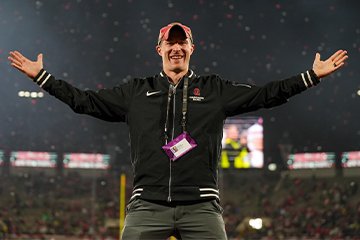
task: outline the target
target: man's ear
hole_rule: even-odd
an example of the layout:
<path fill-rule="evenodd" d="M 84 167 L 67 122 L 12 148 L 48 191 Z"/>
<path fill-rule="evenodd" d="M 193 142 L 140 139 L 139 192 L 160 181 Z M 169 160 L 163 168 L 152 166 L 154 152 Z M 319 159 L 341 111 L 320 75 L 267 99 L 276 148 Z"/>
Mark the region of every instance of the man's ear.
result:
<path fill-rule="evenodd" d="M 192 53 L 193 53 L 195 49 L 195 45 L 193 44 L 192 43 L 191 51 L 190 55 L 192 55 Z"/>
<path fill-rule="evenodd" d="M 162 56 L 161 52 L 161 48 L 160 45 L 157 45 L 156 48 L 157 53 L 161 56 Z"/>

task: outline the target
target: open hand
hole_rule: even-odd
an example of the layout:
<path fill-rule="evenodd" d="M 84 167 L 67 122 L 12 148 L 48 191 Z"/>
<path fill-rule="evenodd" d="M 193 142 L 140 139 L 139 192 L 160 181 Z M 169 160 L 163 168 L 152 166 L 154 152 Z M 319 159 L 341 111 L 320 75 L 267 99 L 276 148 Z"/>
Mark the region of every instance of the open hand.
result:
<path fill-rule="evenodd" d="M 313 70 L 318 77 L 322 78 L 332 73 L 340 68 L 344 65 L 346 59 L 348 58 L 347 51 L 343 50 L 338 50 L 338 51 L 334 53 L 331 57 L 324 61 L 320 61 L 320 54 L 316 53 L 315 59 L 313 65 Z"/>
<path fill-rule="evenodd" d="M 10 61 L 11 65 L 27 75 L 29 77 L 33 79 L 40 71 L 43 67 L 43 55 L 39 54 L 37 58 L 37 61 L 31 61 L 27 58 L 23 56 L 20 52 L 16 51 L 11 51 L 9 54 L 8 60 Z"/>

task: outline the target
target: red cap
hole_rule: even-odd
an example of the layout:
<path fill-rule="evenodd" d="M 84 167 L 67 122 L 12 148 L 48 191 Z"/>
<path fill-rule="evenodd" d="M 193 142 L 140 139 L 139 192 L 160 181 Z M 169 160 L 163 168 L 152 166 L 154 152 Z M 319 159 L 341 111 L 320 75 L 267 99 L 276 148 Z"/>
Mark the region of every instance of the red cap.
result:
<path fill-rule="evenodd" d="M 173 22 L 162 28 L 161 27 L 158 40 L 158 44 L 160 44 L 161 41 L 166 40 L 168 39 L 170 31 L 174 26 L 179 26 L 184 32 L 187 37 L 193 42 L 193 40 L 191 30 L 190 28 L 178 22 Z"/>

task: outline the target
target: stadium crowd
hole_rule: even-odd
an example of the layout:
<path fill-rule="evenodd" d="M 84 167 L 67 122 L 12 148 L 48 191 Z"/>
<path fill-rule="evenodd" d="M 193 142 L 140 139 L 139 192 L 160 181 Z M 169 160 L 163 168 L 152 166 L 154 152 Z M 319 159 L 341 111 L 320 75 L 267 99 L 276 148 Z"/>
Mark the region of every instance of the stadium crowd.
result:
<path fill-rule="evenodd" d="M 230 240 L 255 239 L 269 240 L 286 239 L 329 239 L 333 240 L 344 239 L 359 239 L 360 233 L 360 195 L 358 190 L 359 178 L 301 179 L 297 178 L 257 179 L 248 178 L 241 183 L 235 182 L 236 188 L 225 182 L 223 188 L 224 196 L 222 202 L 227 232 Z M 60 175 L 47 175 L 43 173 L 21 173 L 1 176 L 0 195 L 0 239 L 60 239 L 60 235 L 65 239 L 103 239 L 109 240 L 118 238 L 119 198 L 119 177 L 108 174 L 94 177 L 84 176 L 75 172 L 66 174 Z M 262 218 L 262 228 L 256 230 L 249 225 L 249 219 Z M 227 198 L 229 192 L 237 197 Z M 131 192 L 130 185 L 126 192 Z"/>
<path fill-rule="evenodd" d="M 7 239 L 21 239 L 25 238 L 32 239 L 49 239 L 45 236 L 52 235 L 59 235 L 70 237 L 78 237 L 75 239 L 116 239 L 117 232 L 105 227 L 107 219 L 118 219 L 118 196 L 119 189 L 115 178 L 108 176 L 96 177 L 85 177 L 75 172 L 64 176 L 48 176 L 42 173 L 34 174 L 25 173 L 14 176 L 2 176 L 0 191 L 2 197 L 0 207 L 0 233 Z"/>
<path fill-rule="evenodd" d="M 359 239 L 360 233 L 360 198 L 358 190 L 359 179 L 332 178 L 326 179 L 302 179 L 296 178 L 294 179 L 286 178 L 281 181 L 268 182 L 268 180 L 264 180 L 249 181 L 241 189 L 243 196 L 240 195 L 238 203 L 230 202 L 224 203 L 224 217 L 226 224 L 229 239 L 259 239 L 266 240 L 289 239 L 301 239 L 305 240 L 316 239 Z M 256 230 L 250 227 L 245 221 L 250 218 L 263 218 L 263 226 L 261 230 Z"/>

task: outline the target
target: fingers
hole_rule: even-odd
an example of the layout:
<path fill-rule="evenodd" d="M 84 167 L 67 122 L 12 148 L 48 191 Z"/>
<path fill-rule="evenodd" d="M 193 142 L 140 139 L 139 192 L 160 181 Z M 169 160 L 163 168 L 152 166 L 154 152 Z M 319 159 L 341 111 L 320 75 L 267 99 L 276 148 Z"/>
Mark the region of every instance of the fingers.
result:
<path fill-rule="evenodd" d="M 336 70 L 340 68 L 344 65 L 344 62 L 341 63 L 337 65 L 334 65 L 334 70 Z"/>
<path fill-rule="evenodd" d="M 22 63 L 16 58 L 9 56 L 8 59 L 10 62 L 11 66 L 12 66 L 23 72 L 24 71 L 22 65 Z"/>
<path fill-rule="evenodd" d="M 315 61 L 320 61 L 320 54 L 318 53 L 316 53 L 315 57 Z"/>
<path fill-rule="evenodd" d="M 15 60 L 19 62 L 21 61 L 19 57 L 17 56 L 19 55 L 14 54 L 16 53 L 11 51 L 9 54 L 10 55 L 9 60 L 10 58 Z"/>
<path fill-rule="evenodd" d="M 335 62 L 347 54 L 347 51 L 343 50 L 339 50 L 333 54 L 330 58 L 331 61 L 334 62 Z"/>
<path fill-rule="evenodd" d="M 8 59 L 11 63 L 15 63 L 16 65 L 21 66 L 23 62 L 24 62 L 26 61 L 22 58 L 21 57 L 22 55 L 20 53 L 16 52 L 12 52 L 8 53 L 11 55 L 8 58 Z"/>
<path fill-rule="evenodd" d="M 23 67 L 19 65 L 14 63 L 11 63 L 11 67 L 12 66 L 18 69 L 19 71 L 24 72 L 23 68 L 21 68 Z"/>
<path fill-rule="evenodd" d="M 337 56 L 332 59 L 334 62 L 335 62 L 344 57 L 345 55 L 346 57 L 347 51 L 343 51 L 338 54 L 337 55 Z"/>
<path fill-rule="evenodd" d="M 24 62 L 26 58 L 19 52 L 17 51 L 12 52 L 14 53 L 14 57 L 15 56 L 22 62 Z"/>
<path fill-rule="evenodd" d="M 23 68 L 22 66 L 23 60 L 21 58 L 22 55 L 18 52 L 16 51 L 8 53 L 11 55 L 8 58 L 9 62 L 10 60 L 11 66 L 12 66 L 23 72 Z"/>
<path fill-rule="evenodd" d="M 335 52 L 330 58 L 331 61 L 335 61 L 334 60 L 337 56 L 343 52 L 343 50 L 339 50 Z"/>
<path fill-rule="evenodd" d="M 347 51 L 344 51 L 341 53 L 333 59 L 334 66 L 343 65 L 346 59 L 348 58 Z"/>
<path fill-rule="evenodd" d="M 22 54 L 17 51 L 11 51 L 9 54 L 8 60 L 10 61 L 10 65 L 15 68 L 24 73 L 25 73 L 25 71 L 23 65 L 26 61 L 27 60 Z"/>
<path fill-rule="evenodd" d="M 14 52 L 10 52 L 10 56 L 17 61 L 21 63 L 25 62 L 25 59 L 23 55 L 17 51 L 12 51 Z"/>
<path fill-rule="evenodd" d="M 10 53 L 9 53 L 12 59 L 13 59 L 20 63 L 25 63 L 23 62 L 30 61 L 25 57 L 20 53 L 21 52 L 16 51 L 10 51 Z"/>
<path fill-rule="evenodd" d="M 22 64 L 18 59 L 11 56 L 9 56 L 8 59 L 11 63 L 12 64 L 14 64 L 18 66 L 21 66 Z"/>

